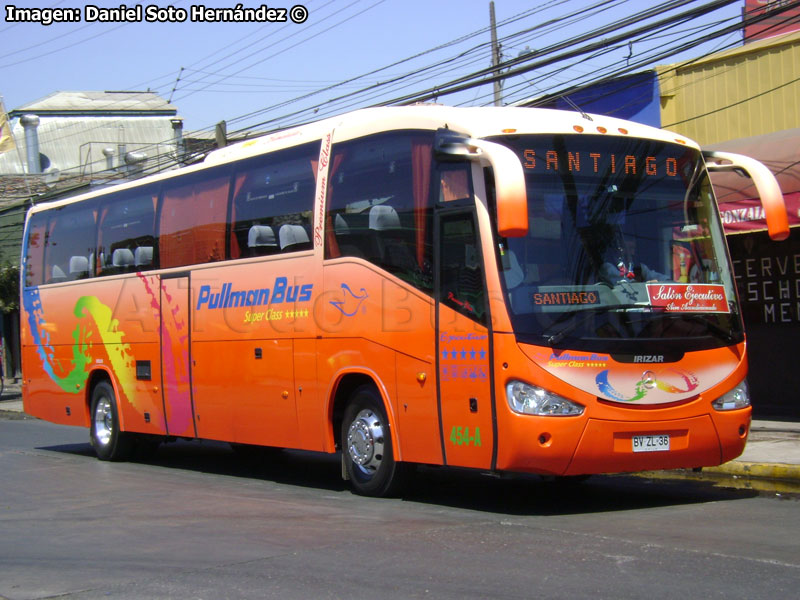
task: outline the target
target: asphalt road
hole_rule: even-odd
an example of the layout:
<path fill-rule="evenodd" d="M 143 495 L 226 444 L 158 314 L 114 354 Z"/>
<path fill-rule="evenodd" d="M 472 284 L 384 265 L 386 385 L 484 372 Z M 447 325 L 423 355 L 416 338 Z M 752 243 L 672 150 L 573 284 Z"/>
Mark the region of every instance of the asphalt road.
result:
<path fill-rule="evenodd" d="M 162 447 L 155 456 L 128 463 L 105 463 L 94 459 L 85 431 L 28 419 L 0 421 L 0 598 L 125 598 L 298 598 L 443 598 L 721 598 L 796 597 L 800 583 L 800 500 L 795 496 L 714 487 L 709 481 L 659 481 L 628 477 L 596 477 L 578 486 L 561 486 L 534 478 L 497 479 L 473 473 L 424 469 L 404 498 L 384 500 L 355 497 L 340 478 L 337 457 L 283 451 L 268 465 L 244 461 L 222 443 L 180 443 Z"/>

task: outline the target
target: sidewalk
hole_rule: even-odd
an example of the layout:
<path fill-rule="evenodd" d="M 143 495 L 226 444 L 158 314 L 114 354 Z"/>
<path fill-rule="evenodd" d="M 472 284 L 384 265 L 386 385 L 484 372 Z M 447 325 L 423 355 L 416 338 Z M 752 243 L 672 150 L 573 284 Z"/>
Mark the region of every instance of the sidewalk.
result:
<path fill-rule="evenodd" d="M 755 420 L 751 423 L 751 431 L 744 453 L 737 459 L 716 467 L 707 467 L 702 470 L 702 475 L 790 482 L 800 485 L 800 422 Z M 7 382 L 0 400 L 0 412 L 23 413 L 20 384 Z M 680 477 L 698 477 L 691 471 L 669 471 L 669 475 Z"/>
<path fill-rule="evenodd" d="M 2 396 L 0 396 L 0 412 L 7 412 L 22 413 L 23 409 L 21 397 L 21 383 L 5 381 Z"/>
<path fill-rule="evenodd" d="M 704 468 L 702 473 L 748 478 L 766 479 L 780 481 L 790 481 L 800 484 L 800 422 L 753 420 L 747 444 L 742 455 L 736 459 L 717 467 Z"/>

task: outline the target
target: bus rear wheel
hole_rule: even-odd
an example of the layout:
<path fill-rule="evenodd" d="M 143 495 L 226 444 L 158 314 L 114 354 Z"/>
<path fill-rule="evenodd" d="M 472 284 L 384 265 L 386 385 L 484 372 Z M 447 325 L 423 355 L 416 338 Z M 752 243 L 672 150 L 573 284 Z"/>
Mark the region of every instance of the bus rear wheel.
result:
<path fill-rule="evenodd" d="M 342 449 L 346 471 L 355 493 L 366 496 L 384 497 L 398 494 L 406 483 L 411 465 L 394 461 L 391 432 L 381 398 L 373 386 L 365 385 L 356 389 L 349 401 L 345 410 L 341 433 Z"/>
<path fill-rule="evenodd" d="M 134 440 L 131 434 L 124 432 L 120 430 L 117 405 L 113 388 L 109 382 L 103 381 L 96 385 L 92 394 L 90 430 L 90 440 L 99 459 L 106 461 L 124 461 L 131 457 L 134 447 Z"/>

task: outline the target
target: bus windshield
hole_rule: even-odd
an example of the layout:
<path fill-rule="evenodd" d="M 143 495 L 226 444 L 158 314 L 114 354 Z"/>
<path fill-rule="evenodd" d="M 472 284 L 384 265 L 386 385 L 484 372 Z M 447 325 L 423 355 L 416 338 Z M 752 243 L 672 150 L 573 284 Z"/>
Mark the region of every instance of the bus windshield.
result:
<path fill-rule="evenodd" d="M 516 151 L 525 171 L 528 199 L 529 228 L 526 237 L 497 239 L 498 262 L 513 328 L 519 342 L 550 346 L 619 353 L 640 353 L 648 347 L 662 351 L 672 346 L 675 351 L 707 349 L 743 341 L 743 328 L 725 242 L 709 178 L 700 151 L 686 146 L 649 139 L 596 135 L 516 135 L 492 139 Z"/>

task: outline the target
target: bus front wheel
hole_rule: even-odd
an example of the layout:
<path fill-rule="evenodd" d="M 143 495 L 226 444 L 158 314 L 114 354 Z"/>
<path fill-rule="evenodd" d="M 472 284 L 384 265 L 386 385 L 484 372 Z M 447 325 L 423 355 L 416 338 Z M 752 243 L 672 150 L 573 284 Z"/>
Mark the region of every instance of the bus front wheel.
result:
<path fill-rule="evenodd" d="M 118 412 L 115 395 L 110 382 L 102 381 L 96 385 L 92 393 L 90 435 L 90 440 L 99 459 L 107 461 L 121 461 L 129 459 L 135 446 L 131 434 L 120 431 Z"/>
<path fill-rule="evenodd" d="M 341 433 L 342 449 L 346 471 L 355 492 L 361 495 L 383 497 L 398 494 L 406 482 L 410 466 L 394 460 L 391 434 L 387 417 L 380 397 L 374 387 L 366 385 L 355 390 L 345 410 Z"/>

